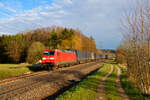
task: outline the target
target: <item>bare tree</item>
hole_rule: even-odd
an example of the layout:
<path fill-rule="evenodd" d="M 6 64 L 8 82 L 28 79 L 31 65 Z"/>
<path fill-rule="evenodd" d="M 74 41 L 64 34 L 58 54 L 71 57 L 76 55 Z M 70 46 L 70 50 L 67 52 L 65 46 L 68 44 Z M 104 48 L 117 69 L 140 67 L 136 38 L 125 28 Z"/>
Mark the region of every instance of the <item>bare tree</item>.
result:
<path fill-rule="evenodd" d="M 131 10 L 131 13 L 125 13 L 125 18 L 124 16 L 121 22 L 121 26 L 124 38 L 124 42 L 123 45 L 122 45 L 126 54 L 125 56 L 127 64 L 129 78 L 133 80 L 137 86 L 141 89 L 144 94 L 150 94 L 150 2 L 147 0 L 137 0 L 137 3 L 135 8 Z"/>

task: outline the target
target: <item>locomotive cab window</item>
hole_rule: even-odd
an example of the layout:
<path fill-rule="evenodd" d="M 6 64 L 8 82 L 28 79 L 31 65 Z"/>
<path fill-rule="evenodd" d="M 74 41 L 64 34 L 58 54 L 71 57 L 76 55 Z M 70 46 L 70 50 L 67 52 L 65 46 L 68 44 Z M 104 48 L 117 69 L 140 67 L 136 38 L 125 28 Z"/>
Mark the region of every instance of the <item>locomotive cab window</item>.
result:
<path fill-rule="evenodd" d="M 48 52 L 44 52 L 44 55 L 48 55 Z"/>
<path fill-rule="evenodd" d="M 43 55 L 54 55 L 56 53 L 53 51 L 48 51 L 43 53 L 45 54 Z"/>

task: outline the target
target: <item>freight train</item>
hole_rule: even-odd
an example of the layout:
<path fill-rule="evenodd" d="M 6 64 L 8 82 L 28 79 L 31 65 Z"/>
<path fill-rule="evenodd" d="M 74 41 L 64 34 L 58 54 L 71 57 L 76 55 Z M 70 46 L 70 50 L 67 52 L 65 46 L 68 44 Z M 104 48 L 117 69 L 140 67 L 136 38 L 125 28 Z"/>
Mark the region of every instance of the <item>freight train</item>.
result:
<path fill-rule="evenodd" d="M 49 70 L 54 68 L 67 66 L 77 64 L 84 63 L 86 62 L 100 60 L 98 59 L 102 58 L 102 55 L 97 53 L 92 53 L 83 51 L 75 50 L 65 50 L 53 49 L 51 50 L 45 50 L 43 55 L 42 58 L 42 66 L 49 69 Z"/>

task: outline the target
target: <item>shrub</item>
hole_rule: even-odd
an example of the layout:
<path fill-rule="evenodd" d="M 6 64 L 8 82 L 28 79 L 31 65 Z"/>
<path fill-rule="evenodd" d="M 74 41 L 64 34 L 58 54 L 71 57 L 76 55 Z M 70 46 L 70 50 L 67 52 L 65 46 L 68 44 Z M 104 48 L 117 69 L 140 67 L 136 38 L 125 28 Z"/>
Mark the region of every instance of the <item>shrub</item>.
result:
<path fill-rule="evenodd" d="M 27 62 L 29 63 L 33 63 L 31 64 L 35 63 L 42 58 L 43 50 L 44 52 L 45 46 L 40 42 L 33 42 L 29 48 L 28 51 Z"/>

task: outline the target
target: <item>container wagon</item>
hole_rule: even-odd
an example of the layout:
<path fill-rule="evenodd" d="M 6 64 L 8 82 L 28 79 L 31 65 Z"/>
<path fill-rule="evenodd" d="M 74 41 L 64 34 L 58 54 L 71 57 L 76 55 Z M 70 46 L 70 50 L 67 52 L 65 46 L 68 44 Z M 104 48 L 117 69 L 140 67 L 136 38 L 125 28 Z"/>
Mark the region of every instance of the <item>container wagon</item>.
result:
<path fill-rule="evenodd" d="M 76 55 L 77 59 L 77 61 L 80 65 L 80 63 L 84 63 L 90 61 L 92 58 L 91 53 L 83 51 L 75 50 Z"/>

